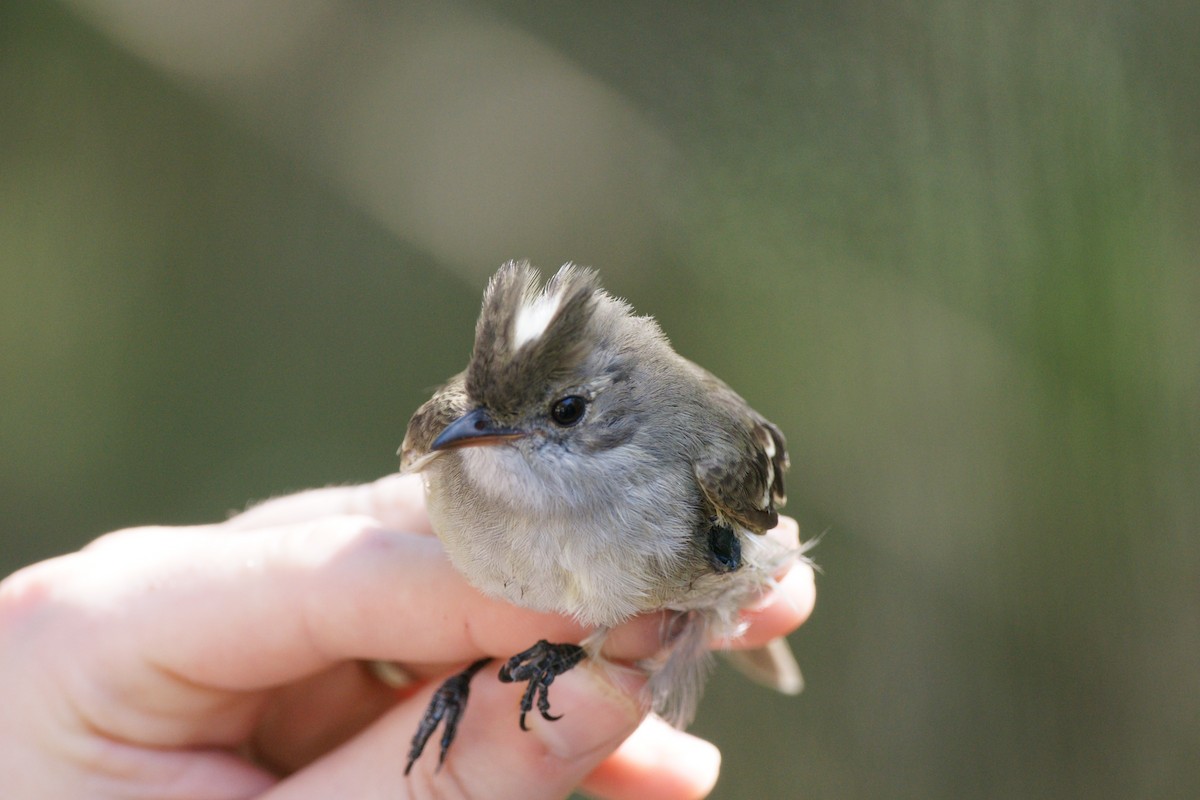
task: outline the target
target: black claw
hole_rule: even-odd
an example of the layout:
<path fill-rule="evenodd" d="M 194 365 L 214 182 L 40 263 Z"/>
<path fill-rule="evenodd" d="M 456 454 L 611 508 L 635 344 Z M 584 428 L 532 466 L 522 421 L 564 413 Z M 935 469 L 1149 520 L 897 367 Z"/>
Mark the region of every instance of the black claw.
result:
<path fill-rule="evenodd" d="M 441 739 L 438 764 L 439 770 L 454 739 L 459 721 L 464 713 L 469 694 L 470 682 L 477 672 L 493 659 L 484 658 L 474 662 L 464 670 L 446 679 L 433 696 L 422 718 L 412 741 L 404 774 L 408 775 L 415 762 L 421 755 L 427 742 L 441 721 L 445 718 L 445 725 Z"/>
<path fill-rule="evenodd" d="M 499 678 L 503 682 L 528 681 L 521 700 L 519 723 L 522 730 L 528 731 L 526 720 L 527 713 L 533 708 L 536 694 L 536 706 L 541 716 L 548 721 L 559 720 L 561 715 L 550 715 L 549 687 L 556 677 L 570 670 L 584 658 L 585 652 L 582 647 L 572 644 L 552 644 L 545 640 L 539 640 L 534 646 L 514 656 L 500 668 Z"/>

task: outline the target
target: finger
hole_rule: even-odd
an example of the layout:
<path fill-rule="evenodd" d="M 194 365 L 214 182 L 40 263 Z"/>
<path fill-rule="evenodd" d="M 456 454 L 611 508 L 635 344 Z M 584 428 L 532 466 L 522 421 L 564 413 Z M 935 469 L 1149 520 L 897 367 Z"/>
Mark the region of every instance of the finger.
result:
<path fill-rule="evenodd" d="M 150 750 L 121 743 L 98 740 L 95 764 L 102 765 L 101 771 L 108 780 L 101 794 L 94 773 L 79 794 L 58 794 L 53 796 L 147 797 L 163 800 L 232 800 L 259 796 L 278 783 L 278 778 L 255 766 L 235 754 L 222 750 L 201 751 L 168 749 Z"/>
<path fill-rule="evenodd" d="M 799 538 L 799 524 L 795 519 L 785 516 L 780 516 L 777 526 L 769 531 L 765 535 L 778 542 L 789 550 L 797 551 L 801 549 Z"/>
<path fill-rule="evenodd" d="M 398 694 L 370 673 L 365 662 L 343 662 L 317 674 L 273 691 L 271 700 L 259 718 L 248 748 L 255 762 L 269 768 L 276 774 L 291 774 L 348 741 L 372 724 L 397 704 Z"/>
<path fill-rule="evenodd" d="M 86 596 L 121 617 L 103 643 L 106 653 L 134 653 L 170 672 L 207 686 L 240 690 L 264 688 L 309 675 L 342 660 L 363 658 L 434 664 L 456 663 L 487 655 L 509 656 L 541 638 L 578 642 L 588 631 L 560 616 L 534 613 L 482 596 L 453 569 L 436 538 L 385 531 L 364 517 L 337 517 L 304 524 L 240 531 L 210 528 L 124 531 L 84 551 L 68 592 Z"/>
<path fill-rule="evenodd" d="M 263 528 L 310 521 L 329 516 L 362 515 L 377 520 L 382 527 L 392 530 L 429 534 L 433 533 L 425 508 L 423 481 L 416 475 L 401 475 L 397 473 L 385 476 L 373 482 L 361 485 L 316 489 L 268 500 L 245 511 L 227 521 L 224 526 L 237 529 Z"/>
<path fill-rule="evenodd" d="M 255 729 L 252 750 L 257 762 L 270 767 L 279 774 L 290 774 L 356 735 L 394 706 L 401 696 L 407 697 L 422 689 L 410 686 L 401 694 L 382 682 L 365 662 L 344 662 L 310 677 L 273 691 L 271 701 L 261 716 Z M 437 668 L 411 665 L 403 668 L 411 679 L 443 678 L 460 665 L 445 665 Z"/>
<path fill-rule="evenodd" d="M 529 716 L 529 733 L 517 729 L 516 706 L 522 687 L 498 683 L 492 671 L 480 674 L 473 683 L 470 701 L 444 765 L 438 770 L 437 736 L 406 778 L 404 755 L 433 687 L 394 710 L 360 736 L 284 781 L 262 797 L 266 800 L 296 800 L 331 797 L 396 798 L 452 795 L 467 798 L 563 798 L 634 731 L 643 715 L 637 699 L 641 681 L 634 676 L 610 673 L 587 662 L 554 680 L 552 695 L 552 712 L 563 715 L 557 721 L 547 722 L 535 713 Z M 664 796 L 648 793 L 637 796 L 653 800 L 668 800 Z"/>
<path fill-rule="evenodd" d="M 761 647 L 776 638 L 788 635 L 805 622 L 811 614 L 815 604 L 816 594 L 814 571 L 812 565 L 806 561 L 800 561 L 793 564 L 759 603 L 741 612 L 740 618 L 745 625 L 740 636 L 719 639 L 714 646 L 747 649 Z"/>
<path fill-rule="evenodd" d="M 719 750 L 709 742 L 673 728 L 661 719 L 652 715 L 646 718 L 636 731 L 623 743 L 613 755 L 604 761 L 584 780 L 582 788 L 590 795 L 607 800 L 633 800 L 649 796 L 667 800 L 694 800 L 708 796 L 718 779 L 721 758 Z"/>

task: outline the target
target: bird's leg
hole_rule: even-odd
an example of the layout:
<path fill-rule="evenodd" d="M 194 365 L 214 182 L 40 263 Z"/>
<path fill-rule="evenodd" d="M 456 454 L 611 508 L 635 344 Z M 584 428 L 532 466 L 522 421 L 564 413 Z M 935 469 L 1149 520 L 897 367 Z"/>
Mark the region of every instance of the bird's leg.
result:
<path fill-rule="evenodd" d="M 585 651 L 581 646 L 573 644 L 552 644 L 545 640 L 539 640 L 535 645 L 509 659 L 500 669 L 499 677 L 502 682 L 528 681 L 520 705 L 520 728 L 527 731 L 526 714 L 533 708 L 535 696 L 538 710 L 542 717 L 550 722 L 561 717 L 551 715 L 548 694 L 549 687 L 556 677 L 570 670 L 585 657 Z"/>
<path fill-rule="evenodd" d="M 464 713 L 469 694 L 470 682 L 477 672 L 490 662 L 492 658 L 484 658 L 476 661 L 462 671 L 445 680 L 434 694 L 422 718 L 412 741 L 404 774 L 408 775 L 413 765 L 422 753 L 427 742 L 441 721 L 445 718 L 445 725 L 441 739 L 438 766 L 439 770 L 444 761 L 448 750 L 455 737 L 458 723 Z"/>

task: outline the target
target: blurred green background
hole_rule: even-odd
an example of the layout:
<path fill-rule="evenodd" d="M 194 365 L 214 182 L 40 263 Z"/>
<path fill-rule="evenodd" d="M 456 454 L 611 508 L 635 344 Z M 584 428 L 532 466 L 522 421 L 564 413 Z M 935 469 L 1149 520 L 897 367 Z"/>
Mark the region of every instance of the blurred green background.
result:
<path fill-rule="evenodd" d="M 607 287 L 659 318 L 679 350 L 723 376 L 788 433 L 793 462 L 788 509 L 820 543 L 819 609 L 794 639 L 810 688 L 785 702 L 726 674 L 713 681 L 694 730 L 720 744 L 726 757 L 718 798 L 1200 797 L 1200 247 L 1200 6 L 1192 2 L 1007 2 L 639 3 L 425 2 L 80 0 L 0 5 L 0 575 L 125 525 L 214 521 L 256 499 L 311 486 L 369 480 L 392 470 L 408 416 L 438 382 L 465 365 L 484 279 L 505 259 L 526 256 L 550 271 L 566 260 L 598 266 Z"/>

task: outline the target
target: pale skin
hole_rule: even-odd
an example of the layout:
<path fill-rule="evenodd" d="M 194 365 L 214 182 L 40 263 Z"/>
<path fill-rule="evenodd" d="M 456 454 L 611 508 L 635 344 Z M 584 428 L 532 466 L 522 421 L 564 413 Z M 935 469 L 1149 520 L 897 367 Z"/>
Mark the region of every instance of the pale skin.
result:
<path fill-rule="evenodd" d="M 566 618 L 532 612 L 481 596 L 454 571 L 429 528 L 418 479 L 391 476 L 367 485 L 318 490 L 275 499 L 219 525 L 130 529 L 106 535 L 77 552 L 27 567 L 0 582 L 0 768 L 5 798 L 77 797 L 188 800 L 458 797 L 463 798 L 562 798 L 576 788 L 600 798 L 674 800 L 704 797 L 716 781 L 720 758 L 715 746 L 646 716 L 638 701 L 639 674 L 584 664 L 555 680 L 551 695 L 557 723 L 530 715 L 528 734 L 516 727 L 521 686 L 499 684 L 491 667 L 477 677 L 453 748 L 439 773 L 435 752 L 425 753 L 406 779 L 403 772 L 409 741 L 440 677 L 484 655 L 506 658 L 540 639 L 580 641 L 589 631 Z M 750 626 L 732 647 L 756 647 L 801 625 L 816 599 L 811 567 L 797 562 L 746 619 Z M 655 651 L 661 622 L 652 615 L 631 621 L 610 634 L 604 650 L 613 660 L 634 660 Z M 417 682 L 407 690 L 389 689 L 362 666 L 364 658 L 396 661 Z M 770 534 L 796 544 L 796 523 L 786 519 Z"/>

